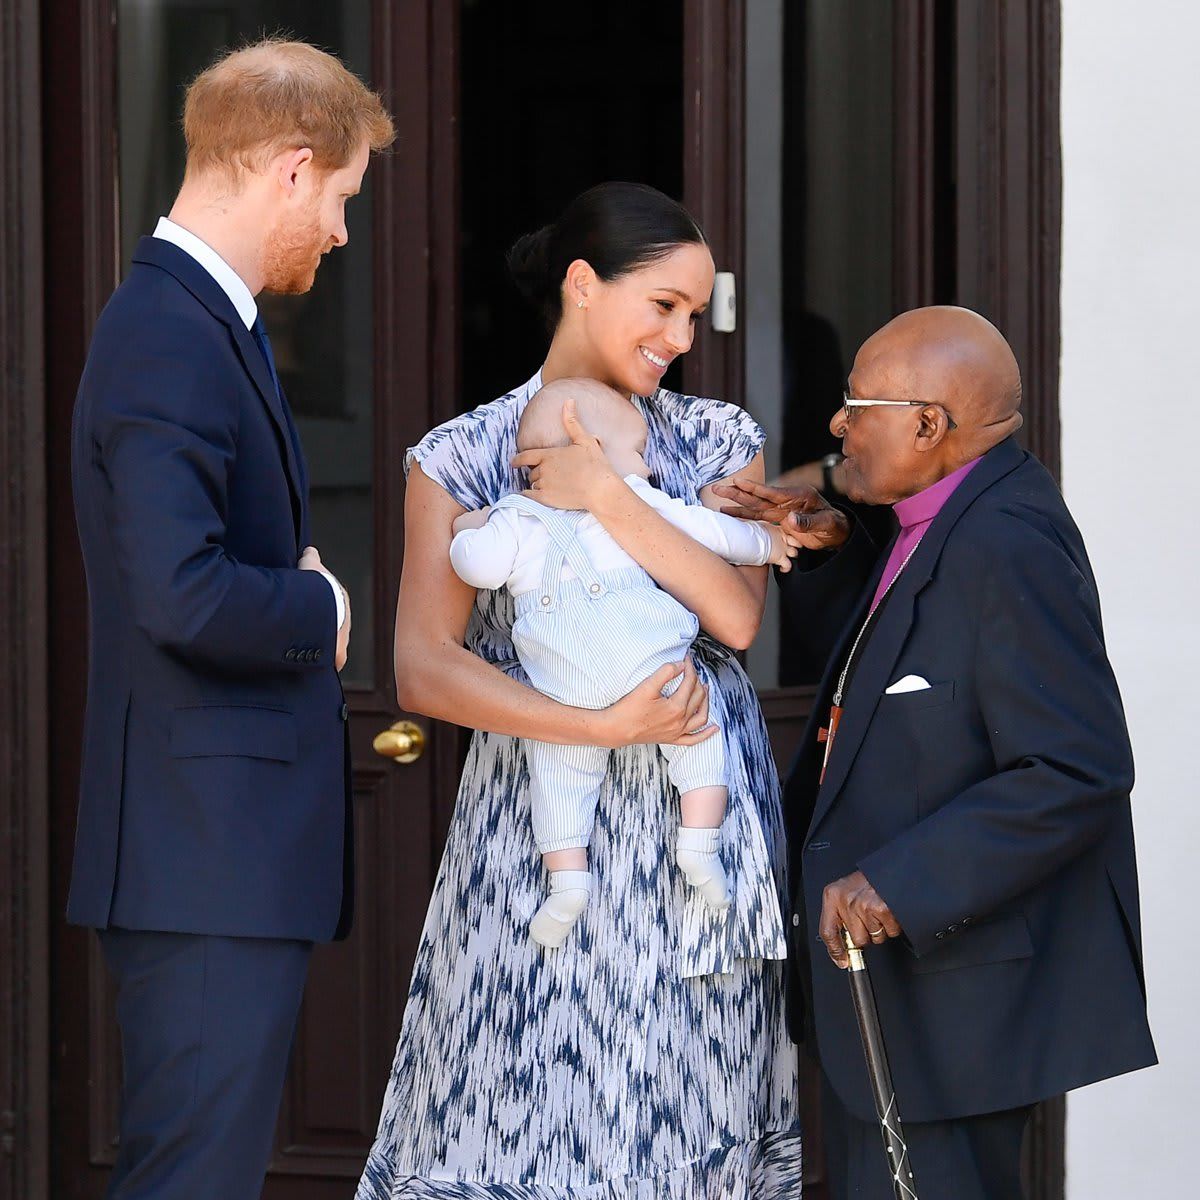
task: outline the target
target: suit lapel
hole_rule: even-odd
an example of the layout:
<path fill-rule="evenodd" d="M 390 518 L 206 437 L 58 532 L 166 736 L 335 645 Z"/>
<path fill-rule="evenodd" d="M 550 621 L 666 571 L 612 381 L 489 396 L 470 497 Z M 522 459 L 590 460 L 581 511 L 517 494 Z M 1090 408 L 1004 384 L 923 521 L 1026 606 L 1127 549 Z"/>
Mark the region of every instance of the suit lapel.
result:
<path fill-rule="evenodd" d="M 986 490 L 1025 461 L 1026 455 L 1011 438 L 989 452 L 952 494 L 927 531 L 912 558 L 896 580 L 886 603 L 863 649 L 852 683 L 852 693 L 843 698 L 845 707 L 825 778 L 819 789 L 809 829 L 814 831 L 832 806 L 845 783 L 897 661 L 911 631 L 918 595 L 929 585 L 948 536 L 960 517 Z M 882 563 L 865 593 L 855 620 L 848 628 L 826 675 L 826 682 L 835 681 L 845 665 L 852 641 L 865 618 L 883 570 Z"/>
<path fill-rule="evenodd" d="M 278 395 L 262 352 L 227 294 L 205 269 L 182 249 L 160 238 L 142 237 L 133 256 L 133 261 L 157 267 L 168 272 L 204 306 L 213 317 L 227 326 L 245 370 L 261 396 L 276 429 L 287 476 L 297 537 L 299 541 L 304 521 L 304 484 L 296 453 L 290 422 L 284 411 L 282 398 Z"/>
<path fill-rule="evenodd" d="M 253 335 L 238 318 L 230 326 L 236 347 L 245 367 L 266 405 L 276 427 L 285 460 L 298 541 L 303 523 L 303 498 L 302 477 L 296 454 L 291 423 L 284 411 L 282 396 L 277 391 L 265 359 Z"/>

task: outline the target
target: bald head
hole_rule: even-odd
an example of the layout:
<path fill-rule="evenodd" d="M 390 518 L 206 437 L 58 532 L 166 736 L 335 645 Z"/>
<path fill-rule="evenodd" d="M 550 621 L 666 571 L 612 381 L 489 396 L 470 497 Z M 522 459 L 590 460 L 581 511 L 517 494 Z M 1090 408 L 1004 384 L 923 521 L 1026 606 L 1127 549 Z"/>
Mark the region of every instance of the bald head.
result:
<path fill-rule="evenodd" d="M 876 407 L 848 408 L 835 416 L 830 429 L 844 441 L 846 487 L 852 499 L 875 504 L 892 503 L 923 490 L 988 451 L 1021 428 L 1021 381 L 1017 361 L 1002 334 L 982 316 L 965 308 L 938 306 L 908 311 L 891 321 L 862 344 L 848 382 L 852 399 L 893 401 Z"/>
<path fill-rule="evenodd" d="M 943 406 L 956 424 L 964 463 L 989 449 L 1020 428 L 1021 382 L 1018 364 L 1006 340 L 989 321 L 966 307 L 936 306 L 907 311 L 891 321 L 864 343 L 855 360 L 851 383 L 866 379 L 884 384 L 891 398 L 924 400 Z M 875 395 L 875 387 L 862 395 Z"/>

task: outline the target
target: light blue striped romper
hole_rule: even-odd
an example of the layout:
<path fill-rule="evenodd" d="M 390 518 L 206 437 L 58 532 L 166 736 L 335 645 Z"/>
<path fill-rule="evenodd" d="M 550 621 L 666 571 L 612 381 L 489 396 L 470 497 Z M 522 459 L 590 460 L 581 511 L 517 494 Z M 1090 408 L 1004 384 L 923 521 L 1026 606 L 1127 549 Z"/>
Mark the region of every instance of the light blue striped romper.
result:
<path fill-rule="evenodd" d="M 586 513 L 553 510 L 519 494 L 503 497 L 495 507 L 513 509 L 543 523 L 550 538 L 539 588 L 515 596 L 514 646 L 533 687 L 564 704 L 593 709 L 606 707 L 630 692 L 663 665 L 684 661 L 700 629 L 697 617 L 666 592 L 640 566 L 598 572 L 575 536 Z M 604 747 L 563 745 L 524 739 L 529 772 L 534 837 L 541 853 L 589 845 L 600 791 L 607 773 L 611 751 Z M 723 736 L 720 732 L 693 746 L 661 745 L 671 782 L 681 793 L 704 786 L 725 786 L 726 772 Z M 574 578 L 561 579 L 564 562 L 574 573 Z M 668 695 L 680 685 L 675 679 L 663 691 Z"/>

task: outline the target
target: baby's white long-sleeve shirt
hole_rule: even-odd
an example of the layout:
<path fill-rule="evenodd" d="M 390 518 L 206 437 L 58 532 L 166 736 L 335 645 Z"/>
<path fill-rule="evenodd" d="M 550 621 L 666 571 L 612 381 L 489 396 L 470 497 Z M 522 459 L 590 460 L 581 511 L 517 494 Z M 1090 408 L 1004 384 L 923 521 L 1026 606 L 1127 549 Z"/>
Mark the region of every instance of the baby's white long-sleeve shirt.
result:
<path fill-rule="evenodd" d="M 544 523 L 511 507 L 494 508 L 483 528 L 460 531 L 452 540 L 449 554 L 455 571 L 465 582 L 477 588 L 497 589 L 506 585 L 514 596 L 532 590 L 541 584 L 546 554 L 551 544 Z M 670 523 L 729 562 L 741 565 L 764 565 L 771 560 L 771 537 L 764 523 L 743 520 L 668 496 L 637 475 L 628 475 L 624 482 Z M 637 566 L 595 517 L 587 513 L 578 524 L 577 535 L 581 548 L 597 571 L 601 572 Z M 561 578 L 572 579 L 576 573 L 564 563 Z"/>

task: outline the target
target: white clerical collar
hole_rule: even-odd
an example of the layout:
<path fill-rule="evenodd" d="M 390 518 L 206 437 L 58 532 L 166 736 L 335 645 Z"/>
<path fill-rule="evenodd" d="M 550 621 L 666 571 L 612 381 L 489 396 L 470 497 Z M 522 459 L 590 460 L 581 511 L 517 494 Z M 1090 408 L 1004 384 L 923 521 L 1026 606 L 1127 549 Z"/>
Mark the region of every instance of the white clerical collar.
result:
<path fill-rule="evenodd" d="M 252 327 L 258 315 L 256 303 L 247 285 L 222 257 L 205 242 L 189 231 L 165 217 L 161 217 L 154 232 L 153 237 L 172 243 L 189 255 L 210 274 L 230 299 L 248 330 Z"/>

